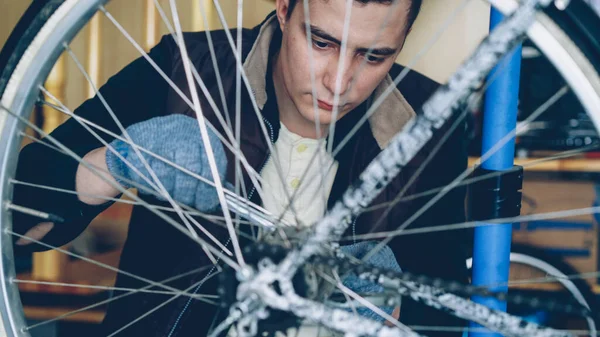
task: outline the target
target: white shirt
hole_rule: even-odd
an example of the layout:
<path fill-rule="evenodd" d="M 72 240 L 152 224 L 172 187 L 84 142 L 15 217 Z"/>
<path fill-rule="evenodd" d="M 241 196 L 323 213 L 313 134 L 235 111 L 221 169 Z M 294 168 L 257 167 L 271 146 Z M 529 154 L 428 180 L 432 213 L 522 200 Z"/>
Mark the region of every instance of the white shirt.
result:
<path fill-rule="evenodd" d="M 326 150 L 326 143 L 315 139 L 305 138 L 293 133 L 280 123 L 279 136 L 273 147 L 274 152 L 269 159 L 261 172 L 263 195 L 263 207 L 278 219 L 284 213 L 283 220 L 292 225 L 311 226 L 324 215 L 327 207 L 327 202 L 337 170 L 338 164 Z M 316 336 L 318 330 L 323 337 L 331 337 L 316 326 L 309 324 L 303 324 L 297 334 L 295 329 L 291 329 L 284 334 L 278 332 L 277 337 L 294 336 L 303 337 Z M 294 197 L 293 210 L 288 207 L 289 201 L 295 191 L 297 195 Z M 228 336 L 236 336 L 236 331 L 232 328 Z"/>
<path fill-rule="evenodd" d="M 263 183 L 262 187 L 264 192 L 263 207 L 278 218 L 284 213 L 283 219 L 289 223 L 302 226 L 311 226 L 324 215 L 327 207 L 327 202 L 337 170 L 338 164 L 326 150 L 326 145 L 324 140 L 305 138 L 293 133 L 281 123 L 279 136 L 273 147 L 274 151 L 261 173 Z M 293 210 L 288 207 L 289 199 L 294 193 L 298 194 L 294 197 Z M 277 171 L 276 165 L 279 165 L 281 176 Z"/>

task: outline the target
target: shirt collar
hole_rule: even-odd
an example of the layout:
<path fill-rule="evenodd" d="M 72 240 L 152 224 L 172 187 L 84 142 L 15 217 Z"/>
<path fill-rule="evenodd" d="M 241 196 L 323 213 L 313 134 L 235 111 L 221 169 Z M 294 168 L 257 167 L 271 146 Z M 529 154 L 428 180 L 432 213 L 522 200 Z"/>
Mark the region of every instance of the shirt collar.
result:
<path fill-rule="evenodd" d="M 293 146 L 298 145 L 296 144 L 302 143 L 312 148 L 317 146 L 320 142 L 318 139 L 306 138 L 292 132 L 282 123 L 280 123 L 280 128 L 278 141 L 283 141 L 286 145 Z M 320 143 L 325 147 L 325 141 Z"/>

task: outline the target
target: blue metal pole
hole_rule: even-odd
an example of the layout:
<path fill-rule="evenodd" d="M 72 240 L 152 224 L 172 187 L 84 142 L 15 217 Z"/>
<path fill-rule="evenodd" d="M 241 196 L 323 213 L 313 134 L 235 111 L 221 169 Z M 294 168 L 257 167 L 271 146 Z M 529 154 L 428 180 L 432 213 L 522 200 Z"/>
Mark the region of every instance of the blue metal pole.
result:
<path fill-rule="evenodd" d="M 516 127 L 519 85 L 521 56 L 521 46 L 505 57 L 490 74 L 488 78 L 492 82 L 486 94 L 484 109 L 482 154 L 487 152 Z M 472 275 L 472 284 L 477 285 L 486 285 L 503 284 L 508 281 L 509 265 L 509 256 L 511 247 L 512 229 L 512 224 L 501 224 L 503 225 L 483 226 L 475 228 Z M 481 164 L 482 168 L 489 170 L 502 171 L 512 168 L 514 164 L 514 151 L 515 143 L 513 138 Z M 486 298 L 473 298 L 477 302 L 498 310 L 506 311 L 506 303 Z M 494 28 L 504 17 L 492 7 L 490 19 L 490 29 Z M 480 337 L 498 335 L 490 332 L 471 332 L 470 336 Z M 507 286 L 491 288 L 496 291 L 507 291 Z"/>

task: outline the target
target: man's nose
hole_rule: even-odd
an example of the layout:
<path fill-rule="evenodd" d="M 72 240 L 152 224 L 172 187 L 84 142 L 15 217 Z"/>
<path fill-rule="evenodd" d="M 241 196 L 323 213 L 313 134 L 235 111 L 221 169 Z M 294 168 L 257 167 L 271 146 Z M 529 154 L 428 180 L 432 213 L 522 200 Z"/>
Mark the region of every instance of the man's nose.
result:
<path fill-rule="evenodd" d="M 348 56 L 342 58 L 338 57 L 334 57 L 328 64 L 323 81 L 325 87 L 333 97 L 337 91 L 339 94 L 341 100 L 350 87 L 352 81 L 353 75 L 354 62 L 353 58 Z M 338 79 L 340 83 L 337 83 Z"/>

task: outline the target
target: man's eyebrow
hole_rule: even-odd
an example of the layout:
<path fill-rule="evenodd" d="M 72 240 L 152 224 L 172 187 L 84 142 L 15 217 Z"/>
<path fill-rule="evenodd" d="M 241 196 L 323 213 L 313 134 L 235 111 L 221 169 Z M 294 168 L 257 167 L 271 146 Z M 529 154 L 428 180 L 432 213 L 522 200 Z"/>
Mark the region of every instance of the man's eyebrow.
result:
<path fill-rule="evenodd" d="M 382 56 L 387 56 L 394 55 L 397 51 L 397 49 L 386 47 L 382 47 L 384 48 L 372 48 L 374 49 L 366 48 L 359 48 L 358 47 L 357 52 L 362 53 L 368 53 L 373 55 Z"/>
<path fill-rule="evenodd" d="M 337 39 L 321 29 L 313 25 L 310 25 L 310 28 L 311 34 L 316 36 L 322 39 L 329 40 L 327 41 L 333 42 L 339 45 L 341 45 L 341 41 Z"/>
<path fill-rule="evenodd" d="M 361 53 L 365 53 L 369 52 L 369 54 L 381 56 L 387 56 L 394 55 L 398 50 L 394 48 L 385 47 L 379 48 L 372 48 L 372 49 L 365 47 L 357 48 L 357 52 Z M 341 41 L 334 37 L 329 34 L 318 27 L 313 25 L 310 25 L 311 34 L 319 38 L 341 45 Z"/>

